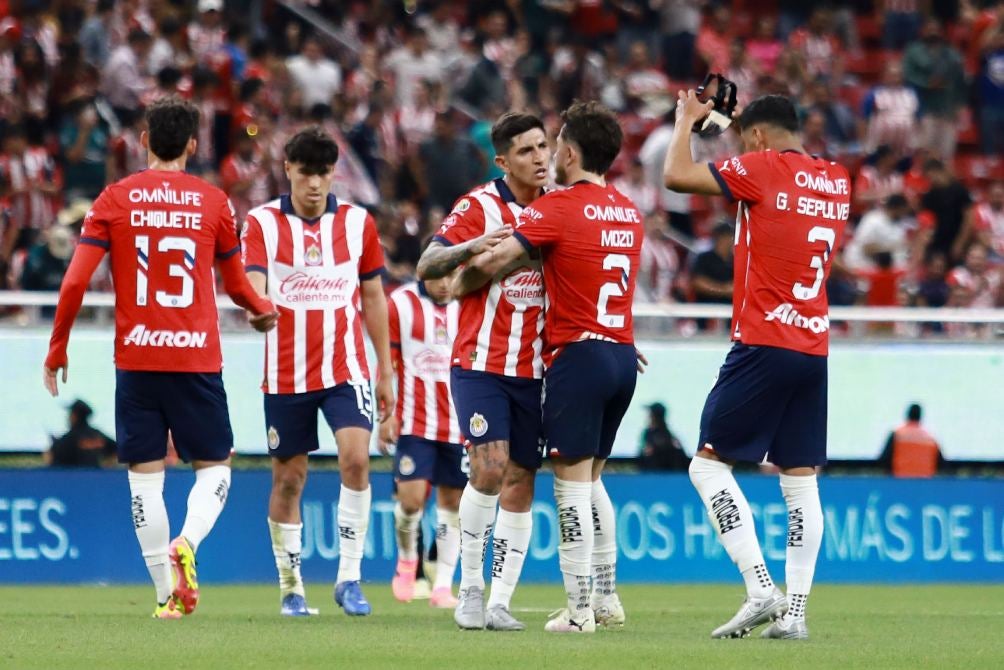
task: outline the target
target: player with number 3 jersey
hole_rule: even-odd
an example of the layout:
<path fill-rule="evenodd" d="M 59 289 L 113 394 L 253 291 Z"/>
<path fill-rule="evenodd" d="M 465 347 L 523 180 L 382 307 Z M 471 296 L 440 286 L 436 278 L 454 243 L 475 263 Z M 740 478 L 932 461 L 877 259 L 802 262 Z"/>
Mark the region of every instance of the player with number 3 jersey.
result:
<path fill-rule="evenodd" d="M 762 637 L 806 639 L 805 609 L 824 528 L 815 470 L 826 462 L 828 315 L 826 283 L 834 253 L 841 242 L 850 209 L 850 178 L 844 166 L 806 153 L 801 144 L 795 106 L 784 96 L 766 95 L 752 102 L 739 118 L 740 135 L 748 153 L 717 164 L 699 165 L 691 160 L 690 129 L 712 109 L 691 91 L 679 93 L 676 130 L 665 161 L 665 186 L 680 192 L 719 194 L 739 203 L 734 260 L 733 346 L 708 397 L 701 418 L 699 449 L 690 466 L 690 478 L 707 508 L 722 543 L 746 580 L 747 600 L 732 619 L 712 632 L 713 637 L 743 637 L 757 626 L 772 621 Z M 734 461 L 758 463 L 765 458 L 780 469 L 780 484 L 789 512 L 786 572 L 787 596 L 776 588 L 765 566 L 748 504 L 731 471 Z"/>

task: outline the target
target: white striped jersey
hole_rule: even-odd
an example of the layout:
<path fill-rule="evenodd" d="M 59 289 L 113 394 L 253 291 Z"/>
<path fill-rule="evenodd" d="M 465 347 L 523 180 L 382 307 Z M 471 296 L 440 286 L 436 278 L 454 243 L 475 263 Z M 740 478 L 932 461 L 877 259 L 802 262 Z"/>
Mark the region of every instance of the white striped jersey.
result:
<path fill-rule="evenodd" d="M 378 275 L 383 271 L 383 255 L 374 221 L 365 209 L 328 196 L 326 211 L 318 219 L 306 220 L 295 215 L 289 195 L 250 210 L 242 235 L 244 269 L 266 273 L 269 296 L 279 312 L 277 327 L 266 334 L 265 378 L 262 387 L 266 393 L 301 393 L 328 388 L 347 382 L 362 384 L 369 379 L 361 322 L 360 282 Z"/>
<path fill-rule="evenodd" d="M 401 286 L 391 294 L 389 302 L 390 338 L 398 382 L 396 415 L 400 423 L 400 434 L 414 436 L 437 442 L 460 443 L 461 437 L 449 387 L 451 354 L 453 342 L 457 335 L 460 307 L 456 301 L 441 306 L 430 298 L 419 281 Z"/>

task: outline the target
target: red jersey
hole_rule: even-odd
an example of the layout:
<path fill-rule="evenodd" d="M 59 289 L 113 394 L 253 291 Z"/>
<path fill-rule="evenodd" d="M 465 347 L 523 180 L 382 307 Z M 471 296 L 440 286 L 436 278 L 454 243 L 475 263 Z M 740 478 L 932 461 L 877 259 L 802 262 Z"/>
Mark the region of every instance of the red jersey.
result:
<path fill-rule="evenodd" d="M 541 378 L 543 374 L 541 334 L 544 326 L 544 291 L 540 260 L 522 260 L 503 271 L 488 284 L 462 298 L 460 308 L 460 327 L 453 349 L 452 365 L 467 369 L 520 378 Z M 501 177 L 475 189 L 457 201 L 450 215 L 446 218 L 434 239 L 445 246 L 462 243 L 508 225 L 514 227 L 523 208 Z"/>
<path fill-rule="evenodd" d="M 644 232 L 642 215 L 632 201 L 611 185 L 602 186 L 589 182 L 580 182 L 567 189 L 546 194 L 522 212 L 514 234 L 528 250 L 540 249 L 543 259 L 544 282 L 547 298 L 545 337 L 549 357 L 566 344 L 585 339 L 596 339 L 627 344 L 633 344 L 632 306 Z"/>
<path fill-rule="evenodd" d="M 437 304 L 426 294 L 423 283 L 413 282 L 402 286 L 392 293 L 389 300 L 389 317 L 390 339 L 398 380 L 396 415 L 400 423 L 400 433 L 439 442 L 460 443 L 461 439 L 457 417 L 451 399 L 449 383 L 452 345 L 458 330 L 459 302 L 453 301 L 446 305 Z"/>
<path fill-rule="evenodd" d="M 827 355 L 829 322 L 826 283 L 834 251 L 841 241 L 850 210 L 850 178 L 845 168 L 835 162 L 793 151 L 762 151 L 725 160 L 721 165 L 708 164 L 727 198 L 740 201 L 736 225 L 736 251 L 734 255 L 734 277 L 732 339 L 746 344 L 778 347 L 816 355 Z"/>
<path fill-rule="evenodd" d="M 242 235 L 245 270 L 259 271 L 267 276 L 268 293 L 279 314 L 278 326 L 266 334 L 265 376 L 262 388 L 267 394 L 303 393 L 332 387 L 344 383 L 363 384 L 369 379 L 361 321 L 360 282 L 380 274 L 385 266 L 374 220 L 365 209 L 328 196 L 326 211 L 318 219 L 308 220 L 296 216 L 289 196 L 285 195 L 250 211 Z"/>
<path fill-rule="evenodd" d="M 116 298 L 115 367 L 124 370 L 188 372 L 219 372 L 222 368 L 213 264 L 215 259 L 229 257 L 239 252 L 232 207 L 221 190 L 196 177 L 177 171 L 144 170 L 105 188 L 85 217 L 80 242 L 110 250 L 111 272 Z"/>

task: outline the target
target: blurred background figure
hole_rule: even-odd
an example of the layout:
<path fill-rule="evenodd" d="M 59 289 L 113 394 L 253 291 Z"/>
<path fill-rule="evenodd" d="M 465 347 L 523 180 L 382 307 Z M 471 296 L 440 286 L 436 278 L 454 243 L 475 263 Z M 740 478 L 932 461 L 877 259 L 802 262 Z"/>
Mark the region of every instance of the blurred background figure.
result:
<path fill-rule="evenodd" d="M 909 406 L 905 422 L 890 434 L 878 462 L 888 472 L 898 478 L 931 478 L 938 473 L 944 462 L 938 442 L 921 424 L 922 407 L 915 403 Z"/>
<path fill-rule="evenodd" d="M 679 440 L 670 430 L 667 423 L 667 409 L 664 404 L 657 402 L 646 407 L 649 414 L 649 423 L 641 435 L 640 465 L 641 469 L 647 471 L 686 471 L 691 458 L 685 453 Z"/>
<path fill-rule="evenodd" d="M 87 467 L 92 468 L 113 466 L 116 461 L 116 442 L 89 424 L 89 420 L 94 411 L 84 400 L 77 399 L 69 407 L 68 419 L 69 431 L 57 439 L 54 439 L 50 450 L 45 453 L 45 460 L 48 465 L 55 467 Z"/>

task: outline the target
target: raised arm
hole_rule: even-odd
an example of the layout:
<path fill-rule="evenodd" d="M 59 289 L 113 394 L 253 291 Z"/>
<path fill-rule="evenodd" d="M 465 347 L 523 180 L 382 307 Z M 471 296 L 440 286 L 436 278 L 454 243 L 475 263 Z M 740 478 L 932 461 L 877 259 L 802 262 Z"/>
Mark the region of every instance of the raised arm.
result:
<path fill-rule="evenodd" d="M 665 159 L 663 173 L 665 187 L 677 192 L 710 195 L 721 195 L 723 190 L 707 165 L 694 163 L 691 146 L 692 127 L 696 123 L 710 112 L 714 104 L 710 102 L 703 103 L 698 100 L 693 89 L 686 92 L 680 91 L 673 134 Z"/>

